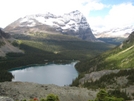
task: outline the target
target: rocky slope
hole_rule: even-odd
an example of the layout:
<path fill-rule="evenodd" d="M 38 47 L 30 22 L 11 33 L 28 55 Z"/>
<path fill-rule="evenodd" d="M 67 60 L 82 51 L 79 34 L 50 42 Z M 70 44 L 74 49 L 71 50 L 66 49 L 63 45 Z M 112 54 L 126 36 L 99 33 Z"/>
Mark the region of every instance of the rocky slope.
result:
<path fill-rule="evenodd" d="M 19 52 L 23 52 L 18 48 L 13 46 L 10 42 L 12 42 L 14 39 L 13 40 L 9 34 L 4 32 L 4 30 L 3 32 L 1 28 L 0 30 L 0 56 L 4 56 L 7 54 L 5 53 L 13 52 L 18 53 Z"/>
<path fill-rule="evenodd" d="M 38 32 L 53 33 L 53 34 L 60 33 L 64 34 L 69 35 L 75 36 L 83 40 L 92 41 L 98 41 L 94 36 L 86 19 L 83 15 L 82 13 L 77 10 L 72 12 L 71 12 L 62 16 L 57 16 L 53 14 L 49 13 L 43 14 L 29 15 L 22 18 L 20 18 L 11 24 L 7 26 L 4 30 L 12 34 L 26 34 Z"/>
<path fill-rule="evenodd" d="M 129 36 L 126 41 L 125 41 L 120 45 L 111 50 L 108 51 L 94 58 L 86 60 L 87 61 L 78 62 L 80 63 L 76 64 L 76 67 L 79 72 L 84 73 L 79 80 L 77 80 L 73 83 L 75 84 L 79 83 L 78 85 L 80 85 L 84 87 L 96 89 L 100 88 L 111 89 L 118 89 L 121 91 L 125 92 L 130 97 L 133 99 L 134 98 L 133 93 L 134 95 L 134 73 L 133 75 L 134 69 L 134 48 L 134 32 L 132 32 Z"/>
<path fill-rule="evenodd" d="M 84 77 L 79 80 L 79 84 L 84 87 L 86 87 L 90 89 L 98 89 L 98 85 L 100 88 L 104 88 L 108 90 L 114 89 L 113 90 L 117 89 L 121 91 L 121 92 L 125 92 L 127 95 L 128 96 L 132 99 L 134 99 L 133 93 L 134 95 L 134 91 L 133 88 L 134 90 L 133 72 L 134 70 L 132 69 L 121 70 L 117 69 L 119 70 L 115 69 L 117 70 L 104 70 L 88 73 L 84 75 Z"/>
<path fill-rule="evenodd" d="M 0 38 L 2 38 L 2 37 L 7 39 L 11 38 L 10 34 L 6 33 L 0 28 Z"/>
<path fill-rule="evenodd" d="M 0 95 L 3 96 L 7 96 L 15 100 L 16 101 L 16 100 L 20 100 L 36 98 L 44 98 L 49 94 L 54 94 L 58 96 L 60 100 L 61 101 L 88 101 L 90 99 L 94 99 L 96 97 L 96 93 L 98 92 L 94 91 L 88 90 L 85 88 L 69 87 L 66 86 L 62 87 L 61 87 L 54 85 L 37 84 L 33 83 L 23 82 L 2 82 L 4 83 L 0 83 Z"/>
<path fill-rule="evenodd" d="M 101 70 L 103 71 L 92 72 L 87 74 L 86 73 L 84 77 L 79 80 L 80 84 L 85 84 L 83 83 L 88 81 L 89 82 L 93 82 L 100 79 L 102 76 L 107 75 L 113 73 L 118 73 L 120 71 L 118 70 Z"/>

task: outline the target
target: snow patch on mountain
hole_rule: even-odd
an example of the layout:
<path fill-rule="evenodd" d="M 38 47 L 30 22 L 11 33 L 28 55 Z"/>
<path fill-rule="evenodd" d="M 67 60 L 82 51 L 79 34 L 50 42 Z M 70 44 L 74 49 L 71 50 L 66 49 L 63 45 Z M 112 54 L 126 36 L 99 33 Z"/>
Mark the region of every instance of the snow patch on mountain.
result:
<path fill-rule="evenodd" d="M 127 26 L 116 28 L 111 29 L 104 31 L 96 30 L 92 30 L 96 38 L 106 38 L 106 37 L 110 38 L 114 38 L 118 37 L 127 38 L 131 33 L 132 32 L 134 31 L 134 25 L 129 25 L 131 26 Z"/>
<path fill-rule="evenodd" d="M 26 16 L 23 18 L 21 18 L 20 23 L 20 25 L 18 26 L 22 27 L 26 26 L 27 27 L 33 27 L 39 25 L 48 25 L 56 28 L 56 30 L 57 30 L 61 29 L 63 33 L 64 32 L 66 31 L 64 30 L 72 30 L 76 32 L 79 31 L 79 28 L 84 29 L 84 30 L 90 28 L 88 23 L 87 23 L 86 19 L 83 15 L 83 14 L 78 11 L 73 11 L 73 12 L 66 14 L 65 14 L 62 16 L 57 16 L 50 13 L 42 14 L 32 15 Z"/>
<path fill-rule="evenodd" d="M 63 16 L 59 16 L 52 14 L 48 12 L 49 13 L 44 14 L 28 15 L 17 20 L 11 24 L 7 26 L 4 30 L 7 32 L 16 34 L 20 33 L 19 34 L 31 33 L 31 31 L 36 32 L 36 31 L 41 32 L 55 33 L 59 33 L 63 34 L 70 35 L 77 37 L 83 40 L 92 41 L 96 42 L 97 41 L 98 41 L 93 34 L 89 25 L 86 19 L 82 13 L 80 11 L 76 10 L 69 13 L 64 14 Z"/>

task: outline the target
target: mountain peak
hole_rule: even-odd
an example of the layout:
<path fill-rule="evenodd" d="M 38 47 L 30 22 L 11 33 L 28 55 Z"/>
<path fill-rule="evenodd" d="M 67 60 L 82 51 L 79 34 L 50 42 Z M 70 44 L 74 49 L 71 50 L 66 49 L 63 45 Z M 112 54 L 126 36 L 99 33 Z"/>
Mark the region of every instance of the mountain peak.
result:
<path fill-rule="evenodd" d="M 78 10 L 76 10 L 69 13 L 76 14 L 83 14 Z"/>
<path fill-rule="evenodd" d="M 29 32 L 30 28 L 31 29 L 35 31 L 35 30 L 41 32 L 49 31 L 50 32 L 56 32 L 69 35 L 75 36 L 83 40 L 91 41 L 95 41 L 97 40 L 92 33 L 92 32 L 88 23 L 86 19 L 80 11 L 76 10 L 69 13 L 67 13 L 62 16 L 57 16 L 49 12 L 45 14 L 38 14 L 26 16 L 22 18 L 21 18 L 5 28 L 6 31 L 10 32 L 19 31 L 20 32 L 19 33 L 24 34 L 26 32 Z M 15 29 L 20 29 L 18 30 Z M 24 30 L 25 28 L 25 31 Z M 19 30 L 22 30 L 20 31 Z"/>

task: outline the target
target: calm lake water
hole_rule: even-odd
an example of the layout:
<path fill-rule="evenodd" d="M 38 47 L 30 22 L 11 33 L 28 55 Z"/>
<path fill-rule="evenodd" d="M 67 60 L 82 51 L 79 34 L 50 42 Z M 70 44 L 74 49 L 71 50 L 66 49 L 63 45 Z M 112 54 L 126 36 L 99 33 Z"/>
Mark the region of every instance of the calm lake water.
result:
<path fill-rule="evenodd" d="M 52 64 L 41 66 L 31 66 L 27 68 L 21 69 L 10 71 L 14 76 L 15 78 L 12 80 L 15 81 L 30 82 L 32 82 L 42 84 L 55 84 L 61 86 L 68 85 L 72 83 L 72 79 L 73 81 L 78 75 L 78 73 L 74 66 L 76 63 L 77 62 L 73 62 L 69 64 Z"/>

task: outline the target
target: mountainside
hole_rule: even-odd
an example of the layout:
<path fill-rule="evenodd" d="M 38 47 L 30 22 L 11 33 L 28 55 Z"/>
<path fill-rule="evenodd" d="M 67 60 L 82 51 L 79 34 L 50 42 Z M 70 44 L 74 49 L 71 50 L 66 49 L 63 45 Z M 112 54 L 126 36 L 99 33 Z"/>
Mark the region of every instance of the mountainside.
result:
<path fill-rule="evenodd" d="M 0 56 L 5 56 L 7 52 L 8 53 L 10 52 L 21 53 L 19 52 L 23 53 L 22 52 L 19 48 L 13 46 L 10 42 L 13 41 L 13 40 L 9 34 L 4 32 L 4 30 L 3 32 L 1 28 L 0 30 Z"/>
<path fill-rule="evenodd" d="M 102 41 L 106 43 L 117 45 L 120 45 L 123 41 L 127 40 L 126 39 L 131 33 L 132 32 L 134 31 L 134 26 L 132 25 L 129 26 L 121 27 L 111 29 L 107 30 L 106 28 L 104 32 L 104 30 L 98 30 L 100 29 L 96 30 L 92 30 L 92 31 L 97 39 Z"/>
<path fill-rule="evenodd" d="M 118 46 L 116 45 L 120 45 L 124 40 L 125 42 L 126 38 L 118 37 L 113 37 L 115 38 L 109 37 L 103 37 L 101 38 L 97 38 L 100 40 L 106 43 L 112 44 Z"/>
<path fill-rule="evenodd" d="M 77 68 L 78 68 L 78 70 L 86 71 L 90 71 L 90 72 L 92 71 L 106 69 L 118 69 L 133 68 L 134 66 L 134 53 L 133 55 L 134 49 L 134 32 L 132 32 L 129 36 L 126 41 L 125 41 L 119 46 L 118 46 L 115 48 L 98 56 L 90 60 L 86 60 L 88 61 L 81 63 L 83 62 L 79 63 L 79 64 Z"/>
<path fill-rule="evenodd" d="M 12 34 L 28 34 L 38 32 L 53 33 L 53 34 L 60 33 L 64 34 L 69 35 L 75 36 L 83 40 L 92 41 L 98 41 L 94 36 L 86 19 L 83 15 L 82 13 L 77 10 L 72 12 L 71 12 L 62 16 L 57 16 L 53 14 L 49 13 L 43 14 L 29 15 L 22 18 L 20 18 L 11 24 L 7 26 L 4 30 Z"/>
<path fill-rule="evenodd" d="M 117 97 L 121 97 L 125 99 L 125 101 L 127 100 L 134 99 L 134 89 L 133 91 L 134 87 L 134 79 L 133 81 L 134 75 L 134 69 L 127 69 L 123 70 L 117 69 L 119 70 L 115 69 L 117 70 L 103 70 L 95 72 L 90 73 L 86 73 L 79 81 L 79 85 L 83 87 L 85 87 L 89 89 L 100 89 L 98 88 L 104 89 L 104 88 L 108 90 L 109 91 L 111 90 L 112 91 L 111 94 L 115 95 Z M 115 101 L 114 99 L 113 101 Z"/>
<path fill-rule="evenodd" d="M 0 38 L 2 38 L 2 37 L 7 39 L 11 37 L 10 34 L 6 33 L 1 29 L 0 30 Z"/>
<path fill-rule="evenodd" d="M 134 32 L 132 32 L 127 39 L 122 44 L 118 46 L 113 49 L 103 53 L 101 55 L 97 56 L 94 58 L 79 62 L 80 63 L 76 64 L 76 68 L 80 73 L 78 77 L 73 81 L 72 86 L 76 86 L 85 87 L 89 89 L 107 89 L 108 91 L 112 90 L 111 94 L 113 94 L 117 97 L 123 97 L 125 100 L 134 99 L 134 77 L 134 37 Z"/>

